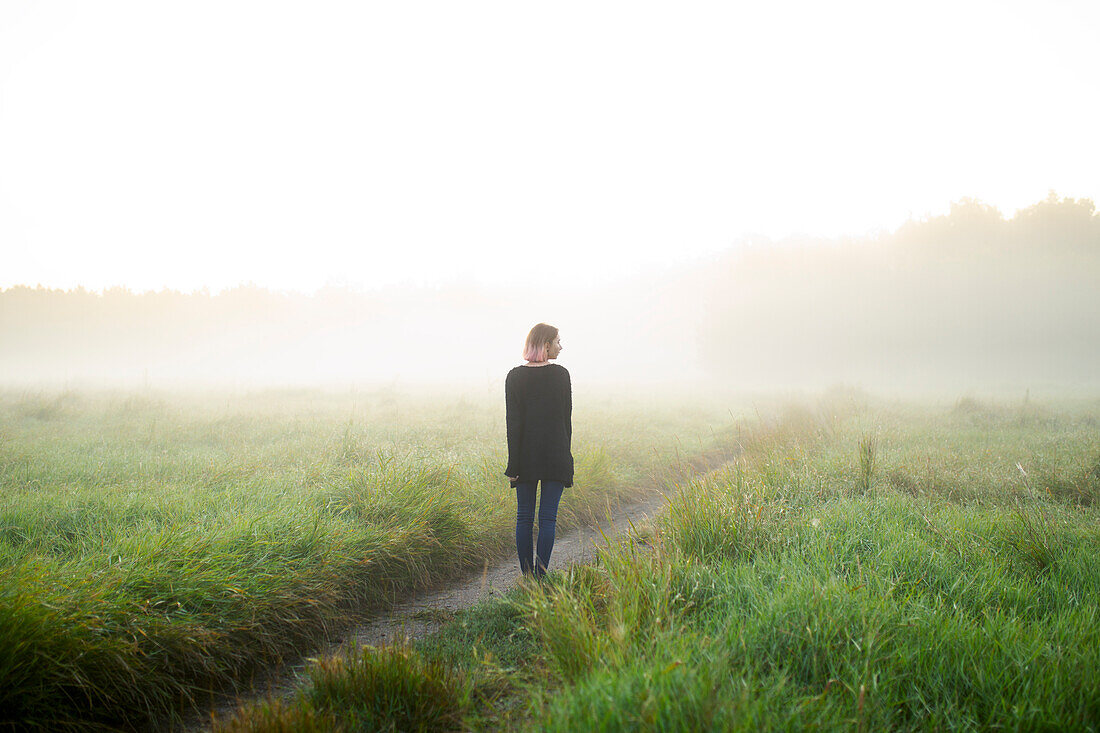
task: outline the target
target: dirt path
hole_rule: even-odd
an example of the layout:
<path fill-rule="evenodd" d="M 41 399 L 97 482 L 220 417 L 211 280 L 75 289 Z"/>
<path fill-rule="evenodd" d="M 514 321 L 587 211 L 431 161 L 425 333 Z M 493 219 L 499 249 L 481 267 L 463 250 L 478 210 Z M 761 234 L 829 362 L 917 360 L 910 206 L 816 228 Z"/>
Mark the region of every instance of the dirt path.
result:
<path fill-rule="evenodd" d="M 515 586 L 520 576 L 517 558 L 509 558 L 486 566 L 481 572 L 469 576 L 442 590 L 412 598 L 396 606 L 388 616 L 378 618 L 353 630 L 338 644 L 334 645 L 333 652 L 350 641 L 359 646 L 377 646 L 403 636 L 414 640 L 429 635 L 445 623 L 446 613 L 432 613 L 454 611 L 470 607 L 485 598 L 503 594 Z M 604 535 L 609 537 L 646 521 L 663 508 L 667 502 L 664 495 L 655 492 L 653 496 L 642 501 L 622 506 L 605 521 L 596 526 L 576 528 L 556 537 L 550 564 L 551 570 L 593 559 L 596 547 L 604 542 Z"/>
<path fill-rule="evenodd" d="M 254 687 L 254 694 L 218 704 L 213 711 L 219 718 L 229 715 L 242 703 L 269 695 L 290 696 L 302 685 L 310 658 L 339 654 L 351 643 L 357 646 L 377 646 L 404 637 L 415 639 L 431 634 L 444 624 L 451 612 L 470 607 L 485 598 L 503 594 L 516 585 L 520 576 L 516 557 L 509 557 L 489 563 L 481 570 L 447 584 L 443 589 L 414 595 L 364 624 L 350 629 L 339 639 L 292 665 L 285 666 Z M 551 571 L 570 564 L 590 561 L 603 540 L 650 519 L 667 504 L 665 495 L 655 490 L 649 496 L 637 502 L 619 505 L 604 522 L 559 533 L 556 538 L 550 565 Z M 188 719 L 183 729 L 192 731 L 209 730 L 210 712 Z"/>

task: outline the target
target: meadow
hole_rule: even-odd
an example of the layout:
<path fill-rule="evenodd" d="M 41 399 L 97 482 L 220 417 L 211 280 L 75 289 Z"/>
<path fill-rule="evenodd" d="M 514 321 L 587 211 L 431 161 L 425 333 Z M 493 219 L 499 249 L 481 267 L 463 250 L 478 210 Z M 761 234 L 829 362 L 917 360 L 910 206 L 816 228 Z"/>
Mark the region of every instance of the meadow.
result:
<path fill-rule="evenodd" d="M 163 728 L 179 724 L 188 710 L 209 704 L 215 693 L 244 689 L 255 674 L 311 649 L 343 628 L 417 589 L 427 588 L 514 552 L 514 494 L 501 474 L 505 461 L 502 389 L 404 394 L 391 388 L 369 391 L 273 390 L 258 392 L 0 392 L 0 727 L 70 730 Z M 723 407 L 605 398 L 577 401 L 574 441 L 578 475 L 558 518 L 561 529 L 602 518 L 619 501 L 656 489 L 686 459 L 723 451 L 717 427 L 731 422 Z"/>
<path fill-rule="evenodd" d="M 1100 403 L 991 403 L 967 398 L 934 406 L 877 402 L 860 394 L 841 394 L 757 412 L 714 433 L 744 449 L 716 470 L 670 478 L 679 488 L 655 522 L 605 546 L 595 564 L 557 570 L 544 582 L 522 586 L 508 596 L 456 614 L 440 633 L 410 645 L 358 649 L 316 663 L 298 696 L 252 703 L 217 723 L 217 730 L 762 730 L 1096 730 L 1100 719 Z"/>

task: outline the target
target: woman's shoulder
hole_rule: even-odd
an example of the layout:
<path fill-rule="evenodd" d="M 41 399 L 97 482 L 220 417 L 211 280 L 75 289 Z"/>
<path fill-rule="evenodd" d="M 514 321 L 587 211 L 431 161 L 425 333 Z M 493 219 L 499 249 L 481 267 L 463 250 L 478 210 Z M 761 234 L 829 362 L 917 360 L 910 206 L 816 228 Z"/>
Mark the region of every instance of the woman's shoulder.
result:
<path fill-rule="evenodd" d="M 534 373 L 554 374 L 569 377 L 569 372 L 565 367 L 559 364 L 552 363 L 541 366 L 533 366 L 520 365 L 512 368 L 507 374 L 506 379 L 512 379 L 522 375 Z"/>

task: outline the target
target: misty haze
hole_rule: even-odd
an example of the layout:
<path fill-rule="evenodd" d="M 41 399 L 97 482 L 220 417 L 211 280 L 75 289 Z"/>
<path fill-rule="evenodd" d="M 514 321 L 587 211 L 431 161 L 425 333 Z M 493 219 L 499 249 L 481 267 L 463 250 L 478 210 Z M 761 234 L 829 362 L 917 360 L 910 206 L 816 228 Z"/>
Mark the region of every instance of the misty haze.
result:
<path fill-rule="evenodd" d="M 996 394 L 1039 388 L 1056 392 L 1097 387 L 1100 358 L 1100 218 L 1092 201 L 1060 198 L 1053 194 L 1007 218 L 994 207 L 970 199 L 955 203 L 948 214 L 907 223 L 895 232 L 861 239 L 743 242 L 722 254 L 630 278 L 609 273 L 603 286 L 571 289 L 567 298 L 538 285 L 399 287 L 369 291 L 332 287 L 307 295 L 244 285 L 218 293 L 135 292 L 119 287 L 101 293 L 19 286 L 0 291 L 0 370 L 6 384 L 40 388 L 222 386 L 488 385 L 500 381 L 507 366 L 518 360 L 517 334 L 539 319 L 558 322 L 567 337 L 564 359 L 586 384 L 691 386 L 720 385 L 733 390 L 818 389 L 842 383 L 887 393 Z"/>

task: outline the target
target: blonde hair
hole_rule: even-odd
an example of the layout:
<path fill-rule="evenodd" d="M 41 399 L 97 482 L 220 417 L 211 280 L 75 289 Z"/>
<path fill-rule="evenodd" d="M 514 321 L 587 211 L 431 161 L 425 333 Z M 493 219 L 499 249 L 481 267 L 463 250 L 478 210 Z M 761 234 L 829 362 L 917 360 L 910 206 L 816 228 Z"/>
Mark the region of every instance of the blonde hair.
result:
<path fill-rule="evenodd" d="M 533 362 L 547 361 L 547 345 L 557 338 L 559 332 L 556 327 L 543 323 L 539 323 L 534 326 L 528 334 L 522 354 L 525 360 Z"/>

